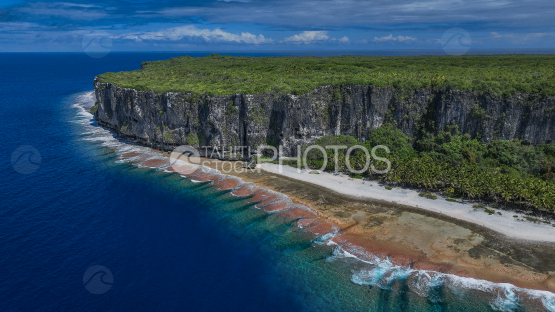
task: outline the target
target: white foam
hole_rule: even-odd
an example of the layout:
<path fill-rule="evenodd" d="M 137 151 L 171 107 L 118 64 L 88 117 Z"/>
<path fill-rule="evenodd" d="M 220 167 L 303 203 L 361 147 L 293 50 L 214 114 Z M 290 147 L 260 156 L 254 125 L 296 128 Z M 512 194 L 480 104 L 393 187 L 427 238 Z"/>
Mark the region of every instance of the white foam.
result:
<path fill-rule="evenodd" d="M 346 245 L 335 245 L 331 255 L 326 261 L 334 261 L 344 258 L 353 258 L 368 267 L 352 273 L 351 280 L 354 284 L 376 286 L 383 289 L 390 289 L 395 281 L 408 280 L 409 289 L 420 297 L 428 297 L 432 289 L 442 286 L 448 287 L 452 293 L 463 295 L 467 290 L 478 291 L 491 296 L 490 306 L 497 311 L 513 311 L 518 310 L 521 304 L 520 298 L 523 296 L 540 301 L 547 311 L 555 312 L 555 294 L 550 292 L 520 288 L 508 283 L 497 283 L 433 271 L 425 270 L 418 270 L 393 264 L 389 259 L 370 255 L 356 247 L 349 245 L 350 252 L 345 250 Z"/>
<path fill-rule="evenodd" d="M 552 296 L 541 296 L 541 299 L 542 303 L 546 309 L 547 310 L 550 312 L 555 312 L 555 295 L 550 295 Z"/>
<path fill-rule="evenodd" d="M 550 292 L 518 288 L 510 284 L 497 283 L 426 270 L 417 270 L 406 267 L 395 265 L 387 258 L 383 259 L 371 254 L 356 246 L 349 246 L 349 251 L 331 240 L 340 232 L 337 228 L 332 232 L 320 236 L 318 241 L 334 247 L 332 254 L 327 260 L 332 261 L 348 258 L 354 259 L 367 267 L 352 273 L 351 281 L 356 284 L 377 286 L 388 290 L 396 280 L 409 280 L 409 288 L 413 292 L 422 297 L 428 296 L 431 289 L 444 285 L 453 290 L 473 290 L 496 295 L 491 302 L 492 308 L 501 311 L 512 311 L 518 308 L 521 294 L 540 301 L 548 312 L 555 312 L 555 294 Z M 92 107 L 94 103 L 94 92 L 88 92 L 77 96 L 77 103 L 71 106 L 79 110 L 75 113 L 83 125 L 82 135 L 88 135 L 80 139 L 86 141 L 97 142 L 103 146 L 113 148 L 117 154 L 123 154 L 131 152 L 137 152 L 143 154 L 152 153 L 152 157 L 147 157 L 145 161 L 151 159 L 162 159 L 160 154 L 152 152 L 150 148 L 138 146 L 130 143 L 123 142 L 115 138 L 110 131 L 96 125 L 87 107 Z M 225 175 L 218 171 L 201 165 L 203 172 L 221 175 L 224 178 L 240 179 L 236 177 Z M 246 183 L 242 182 L 237 188 L 247 187 L 255 191 L 261 188 L 250 182 Z M 313 210 L 303 205 L 291 204 L 291 207 L 301 208 L 315 214 Z M 291 199 L 280 193 L 264 189 L 265 191 Z M 192 182 L 198 183 L 202 182 L 189 178 Z M 389 191 L 387 195 L 394 194 Z"/>
<path fill-rule="evenodd" d="M 284 202 L 288 205 L 285 206 L 288 207 L 292 205 L 293 203 L 291 199 L 287 196 L 280 193 L 264 190 L 267 192 L 277 196 L 275 199 L 268 202 L 265 202 L 263 205 L 262 203 L 264 200 L 260 203 L 258 203 L 254 206 L 257 208 L 262 208 L 267 206 L 271 204 L 275 204 L 277 203 Z"/>
<path fill-rule="evenodd" d="M 317 244 L 321 244 L 331 240 L 338 235 L 340 231 L 339 230 L 338 228 L 334 228 L 334 231 L 327 233 L 316 238 L 314 242 Z"/>
<path fill-rule="evenodd" d="M 515 292 L 512 285 L 507 285 L 506 287 L 502 288 L 499 292 L 497 296 L 490 305 L 494 310 L 506 312 L 511 312 L 515 310 L 519 307 L 519 298 Z"/>
<path fill-rule="evenodd" d="M 526 294 L 531 298 L 538 299 L 541 301 L 545 309 L 550 312 L 555 312 L 555 294 L 547 291 L 526 290 Z"/>
<path fill-rule="evenodd" d="M 391 289 L 391 285 L 396 281 L 395 277 L 398 273 L 395 272 L 400 271 L 407 271 L 409 270 L 392 264 L 392 262 L 387 258 L 380 261 L 377 261 L 372 269 L 363 269 L 357 272 L 353 273 L 351 280 L 354 283 L 360 285 L 365 285 L 376 286 L 382 289 Z M 404 273 L 399 273 L 400 276 L 405 276 L 406 272 L 402 272 Z"/>
<path fill-rule="evenodd" d="M 441 286 L 445 283 L 441 275 L 437 274 L 433 274 L 436 272 L 431 272 L 420 270 L 414 271 L 414 275 L 410 276 L 409 289 L 416 294 L 421 297 L 428 297 L 430 289 Z"/>
<path fill-rule="evenodd" d="M 257 188 L 260 188 L 253 183 L 251 182 L 244 182 L 237 188 L 246 188 L 253 191 L 253 194 Z M 237 195 L 230 193 L 233 196 L 241 197 L 245 197 L 246 196 Z"/>

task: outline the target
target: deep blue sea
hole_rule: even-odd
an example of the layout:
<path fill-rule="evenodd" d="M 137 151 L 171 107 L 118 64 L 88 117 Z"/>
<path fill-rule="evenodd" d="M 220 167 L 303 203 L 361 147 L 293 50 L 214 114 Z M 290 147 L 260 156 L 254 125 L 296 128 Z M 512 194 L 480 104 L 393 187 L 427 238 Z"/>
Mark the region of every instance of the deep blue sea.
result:
<path fill-rule="evenodd" d="M 541 293 L 533 304 L 525 303 L 514 288 L 447 277 L 441 279 L 395 266 L 387 261 L 364 263 L 327 244 L 316 241 L 276 214 L 270 215 L 256 208 L 245 200 L 217 190 L 205 183 L 196 183 L 162 171 L 138 167 L 118 160 L 118 154 L 137 148 L 111 136 L 107 131 L 98 127 L 83 107 L 95 76 L 105 72 L 139 69 L 142 61 L 165 59 L 184 53 L 112 53 L 99 60 L 82 54 L 0 54 L 0 132 L 2 136 L 0 195 L 0 311 L 513 311 L 555 309 L 553 298 Z"/>

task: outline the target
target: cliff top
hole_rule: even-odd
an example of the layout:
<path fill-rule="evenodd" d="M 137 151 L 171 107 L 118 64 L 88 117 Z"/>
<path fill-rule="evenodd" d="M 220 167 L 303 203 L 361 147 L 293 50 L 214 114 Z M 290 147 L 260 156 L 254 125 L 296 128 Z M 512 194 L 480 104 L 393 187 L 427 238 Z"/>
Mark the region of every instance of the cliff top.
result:
<path fill-rule="evenodd" d="M 213 55 L 204 57 L 193 57 L 185 56 L 161 61 L 145 62 L 140 70 L 113 73 L 109 72 L 98 76 L 100 82 L 111 82 L 123 87 L 160 92 L 187 92 L 220 95 L 239 93 L 249 94 L 267 91 L 273 91 L 300 94 L 309 92 L 320 86 L 333 85 L 362 85 L 391 86 L 402 88 L 430 87 L 435 88 L 450 88 L 507 95 L 518 93 L 531 93 L 543 95 L 555 95 L 555 55 L 505 55 L 483 56 L 428 56 L 392 57 L 370 56 L 306 57 L 240 57 Z"/>

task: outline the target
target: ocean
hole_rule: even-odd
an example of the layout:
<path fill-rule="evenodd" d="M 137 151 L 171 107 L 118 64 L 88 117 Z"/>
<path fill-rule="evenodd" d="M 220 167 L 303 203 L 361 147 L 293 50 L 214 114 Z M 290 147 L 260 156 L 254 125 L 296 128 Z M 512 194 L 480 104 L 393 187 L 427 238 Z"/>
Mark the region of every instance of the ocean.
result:
<path fill-rule="evenodd" d="M 112 53 L 98 59 L 77 53 L 2 53 L 0 57 L 0 129 L 3 137 L 1 170 L 5 177 L 0 182 L 2 201 L 0 208 L 0 311 L 454 311 L 555 311 L 555 295 L 545 292 L 522 290 L 507 284 L 499 284 L 397 266 L 386 259 L 372 258 L 330 243 L 325 236 L 316 237 L 298 227 L 296 220 L 279 213 L 266 213 L 245 198 L 217 189 L 209 183 L 200 183 L 157 168 L 148 168 L 120 156 L 131 153 L 148 154 L 150 149 L 125 142 L 97 125 L 87 109 L 95 102 L 91 94 L 93 78 L 100 73 L 139 69 L 142 62 L 184 55 L 200 56 L 208 53 Z"/>

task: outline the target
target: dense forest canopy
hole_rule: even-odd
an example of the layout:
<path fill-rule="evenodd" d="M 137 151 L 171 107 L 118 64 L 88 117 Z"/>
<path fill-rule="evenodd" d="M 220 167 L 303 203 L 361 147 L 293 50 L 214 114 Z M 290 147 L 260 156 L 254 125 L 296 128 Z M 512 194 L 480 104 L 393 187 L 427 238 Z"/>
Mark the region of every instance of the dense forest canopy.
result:
<path fill-rule="evenodd" d="M 384 174 L 378 174 L 369 169 L 365 172 L 351 176 L 359 178 L 367 177 L 379 180 L 390 185 L 409 186 L 442 193 L 447 196 L 477 199 L 520 209 L 531 209 L 555 214 L 555 143 L 532 145 L 526 144 L 518 140 L 493 140 L 489 142 L 483 142 L 466 134 L 460 133 L 457 127 L 447 128 L 436 134 L 426 133 L 420 137 L 409 137 L 393 125 L 385 125 L 372 131 L 364 144 L 368 150 L 377 145 L 386 145 L 390 150 L 389 155 L 382 149 L 377 151 L 377 155 L 391 160 L 391 170 Z M 343 145 L 348 147 L 361 144 L 354 137 L 347 135 L 334 136 L 328 135 L 317 140 L 316 144 L 323 146 L 332 145 Z M 350 166 L 357 170 L 364 168 L 367 157 L 361 150 L 354 151 L 349 159 Z M 307 164 L 316 170 L 324 165 L 324 157 L 319 151 L 311 150 L 308 154 Z M 346 161 L 346 148 L 339 152 L 339 170 L 347 172 Z M 387 164 L 375 161 L 374 166 L 379 169 L 385 169 Z M 326 170 L 334 171 L 335 162 L 329 160 Z M 286 160 L 285 164 L 297 167 L 297 160 Z M 334 150 L 329 148 L 327 158 L 334 159 Z"/>
<path fill-rule="evenodd" d="M 309 92 L 320 86 L 336 85 L 363 85 L 390 86 L 407 89 L 422 88 L 446 89 L 450 88 L 508 96 L 521 93 L 555 96 L 555 55 L 440 56 L 383 57 L 379 56 L 300 57 L 237 57 L 212 55 L 198 58 L 185 56 L 168 60 L 143 63 L 142 70 L 103 74 L 99 76 L 99 82 L 111 82 L 123 87 L 160 92 L 186 92 L 219 95 L 239 93 L 249 94 L 268 91 L 301 94 Z M 440 131 L 424 131 L 411 138 L 395 127 L 393 120 L 371 132 L 364 144 L 369 148 L 378 145 L 388 145 L 391 154 L 381 156 L 392 160 L 392 169 L 385 174 L 376 174 L 370 170 L 357 176 L 378 179 L 387 184 L 410 186 L 443 193 L 449 196 L 478 199 L 526 209 L 555 212 L 555 143 L 546 143 L 534 146 L 518 140 L 509 141 L 495 140 L 484 142 L 467 134 L 460 133 L 458 128 L 447 128 Z M 351 136 L 343 135 L 338 137 L 324 136 L 316 142 L 322 146 L 335 144 L 351 146 L 359 143 Z M 353 168 L 364 168 L 364 154 L 359 151 L 349 161 Z M 310 153 L 308 163 L 313 168 L 320 168 L 324 160 L 316 153 Z M 295 161 L 287 161 L 292 167 L 297 165 Z M 333 170 L 332 163 L 328 163 L 328 170 Z M 338 162 L 344 164 L 346 159 Z"/>
<path fill-rule="evenodd" d="M 283 92 L 301 94 L 309 92 L 320 86 L 335 85 L 362 85 L 391 86 L 403 88 L 450 88 L 505 95 L 520 93 L 530 93 L 542 95 L 555 95 L 555 55 L 435 56 L 397 56 L 393 57 L 373 56 L 299 57 L 239 57 L 212 55 L 204 57 L 180 57 L 167 60 L 143 63 L 143 69 L 116 73 L 106 73 L 99 76 L 100 82 L 111 82 L 123 87 L 160 92 L 189 92 L 203 94 L 223 95 L 238 93 L 249 94 L 268 91 Z"/>

